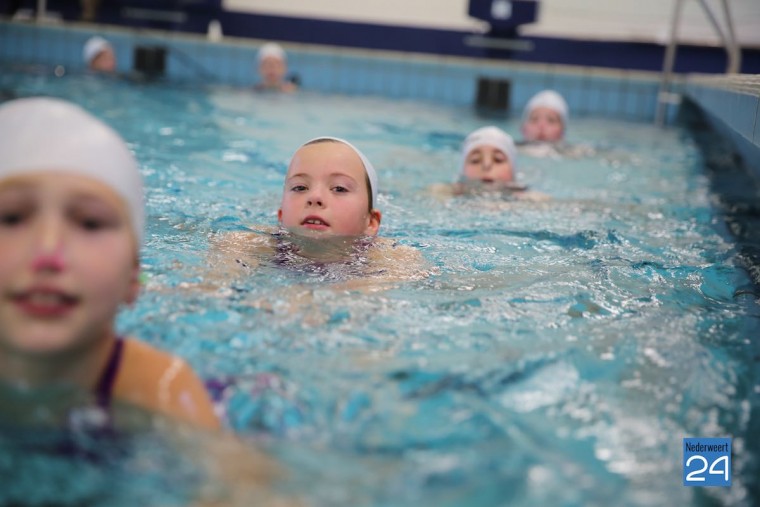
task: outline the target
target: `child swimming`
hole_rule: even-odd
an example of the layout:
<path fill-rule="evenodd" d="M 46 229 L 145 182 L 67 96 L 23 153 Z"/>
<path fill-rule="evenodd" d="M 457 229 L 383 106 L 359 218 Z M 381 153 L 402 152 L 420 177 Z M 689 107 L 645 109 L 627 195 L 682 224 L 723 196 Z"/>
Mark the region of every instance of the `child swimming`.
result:
<path fill-rule="evenodd" d="M 115 53 L 111 44 L 105 39 L 99 36 L 92 36 L 85 44 L 83 48 L 83 58 L 89 69 L 96 72 L 109 73 L 114 73 L 116 70 L 116 60 Z"/>
<path fill-rule="evenodd" d="M 320 137 L 306 142 L 297 149 L 289 164 L 280 205 L 277 214 L 279 226 L 275 228 L 259 228 L 259 232 L 234 232 L 221 234 L 213 242 L 211 263 L 233 277 L 239 277 L 262 262 L 297 270 L 316 270 L 334 275 L 330 279 L 341 282 L 340 288 L 360 289 L 375 282 L 415 279 L 426 275 L 418 250 L 377 237 L 383 214 L 377 209 L 378 187 L 376 171 L 365 155 L 348 141 L 333 137 Z"/>
<path fill-rule="evenodd" d="M 184 361 L 136 339 L 116 334 L 114 320 L 121 305 L 134 303 L 140 289 L 139 253 L 143 237 L 144 214 L 142 181 L 137 164 L 123 140 L 115 131 L 77 106 L 61 100 L 49 98 L 27 98 L 6 102 L 0 108 L 0 319 L 0 392 L 29 392 L 66 388 L 90 393 L 93 405 L 109 415 L 114 404 L 128 404 L 203 428 L 214 429 L 220 426 L 203 384 Z M 6 410 L 19 412 L 3 401 L 0 416 Z"/>
<path fill-rule="evenodd" d="M 462 145 L 460 166 L 461 170 L 459 181 L 449 185 L 436 185 L 433 189 L 434 194 L 441 196 L 484 194 L 498 194 L 510 200 L 545 200 L 549 197 L 537 192 L 528 191 L 527 186 L 516 182 L 517 152 L 515 145 L 511 136 L 496 126 L 488 126 L 477 129 L 469 134 Z"/>
<path fill-rule="evenodd" d="M 295 79 L 287 79 L 287 56 L 284 50 L 279 44 L 273 43 L 267 43 L 260 48 L 257 55 L 258 69 L 260 80 L 254 87 L 257 91 L 272 91 L 290 93 L 296 91 L 298 87 Z"/>
<path fill-rule="evenodd" d="M 564 98 L 554 90 L 544 90 L 533 96 L 526 105 L 523 112 L 521 128 L 523 139 L 517 143 L 521 153 L 532 157 L 549 158 L 580 158 L 594 155 L 595 151 L 593 147 L 583 144 L 568 144 L 565 139 L 569 120 L 569 107 Z"/>
<path fill-rule="evenodd" d="M 552 90 L 545 90 L 533 96 L 526 105 L 523 112 L 521 131 L 525 142 L 544 142 L 555 143 L 563 140 L 566 132 L 569 115 L 569 108 L 563 97 L 558 93 Z"/>

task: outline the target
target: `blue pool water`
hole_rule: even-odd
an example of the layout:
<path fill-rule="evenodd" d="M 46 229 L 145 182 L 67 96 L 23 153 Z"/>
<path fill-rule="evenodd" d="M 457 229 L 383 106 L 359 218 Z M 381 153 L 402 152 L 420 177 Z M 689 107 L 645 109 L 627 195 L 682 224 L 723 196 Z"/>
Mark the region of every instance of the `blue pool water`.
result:
<path fill-rule="evenodd" d="M 547 203 L 506 203 L 489 196 L 440 200 L 429 193 L 430 185 L 455 179 L 459 144 L 468 132 L 487 122 L 468 110 L 375 98 L 302 94 L 291 96 L 255 95 L 246 90 L 133 84 L 87 76 L 53 77 L 48 71 L 2 73 L 0 86 L 21 95 L 48 94 L 73 100 L 112 124 L 130 142 L 146 178 L 148 219 L 143 265 L 152 289 L 119 318 L 120 329 L 184 356 L 214 386 L 231 428 L 275 454 L 287 472 L 280 489 L 306 498 L 314 505 L 430 506 L 563 505 L 750 505 L 756 455 L 750 433 L 758 391 L 756 338 L 760 313 L 739 253 L 720 215 L 699 148 L 685 130 L 605 120 L 573 119 L 569 140 L 595 147 L 596 153 L 576 160 L 521 157 L 519 179 L 554 199 Z M 346 137 L 362 148 L 379 170 L 382 235 L 419 249 L 435 274 L 367 295 L 332 290 L 322 277 L 264 265 L 232 291 L 201 293 L 171 288 L 203 278 L 210 236 L 252 225 L 274 225 L 287 160 L 300 143 L 319 134 Z M 687 488 L 682 485 L 682 437 L 734 437 L 733 486 L 729 488 Z M 315 289 L 314 304 L 290 312 L 278 310 L 278 301 L 293 285 Z M 137 475 L 145 486 L 153 477 L 181 486 L 189 480 L 170 480 L 158 468 Z M 509 133 L 518 134 L 516 119 L 500 123 Z M 250 304 L 266 300 L 273 310 Z"/>

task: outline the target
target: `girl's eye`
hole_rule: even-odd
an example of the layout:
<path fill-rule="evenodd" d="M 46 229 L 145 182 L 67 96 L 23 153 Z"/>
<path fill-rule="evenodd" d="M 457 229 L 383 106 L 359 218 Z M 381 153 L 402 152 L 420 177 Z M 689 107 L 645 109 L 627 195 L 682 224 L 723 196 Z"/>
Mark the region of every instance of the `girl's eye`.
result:
<path fill-rule="evenodd" d="M 12 227 L 21 224 L 25 218 L 23 213 L 19 212 L 14 212 L 10 211 L 8 212 L 0 213 L 0 224 L 7 227 Z"/>
<path fill-rule="evenodd" d="M 304 185 L 296 185 L 292 187 L 291 186 L 291 191 L 296 192 L 302 192 L 307 190 L 307 187 Z"/>
<path fill-rule="evenodd" d="M 334 187 L 333 188 L 333 189 L 335 192 L 342 193 L 348 192 L 348 189 L 345 187 L 339 185 Z"/>
<path fill-rule="evenodd" d="M 81 228 L 87 231 L 95 232 L 109 227 L 110 223 L 107 221 L 99 218 L 89 217 L 83 217 L 78 219 L 78 223 Z"/>

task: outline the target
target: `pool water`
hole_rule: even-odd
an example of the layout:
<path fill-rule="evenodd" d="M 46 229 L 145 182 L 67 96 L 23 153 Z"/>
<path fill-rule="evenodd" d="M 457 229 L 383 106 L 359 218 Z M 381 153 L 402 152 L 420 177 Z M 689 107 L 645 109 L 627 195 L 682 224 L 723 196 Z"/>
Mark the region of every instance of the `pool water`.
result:
<path fill-rule="evenodd" d="M 593 147 L 595 152 L 578 159 L 519 158 L 518 179 L 554 199 L 545 203 L 507 202 L 492 196 L 435 198 L 429 186 L 456 179 L 459 146 L 466 133 L 489 122 L 467 109 L 380 98 L 311 94 L 276 96 L 236 89 L 137 84 L 88 76 L 55 77 L 40 71 L 0 75 L 0 86 L 21 95 L 44 94 L 71 99 L 115 126 L 135 152 L 146 180 L 148 216 L 143 265 L 152 288 L 119 317 L 119 329 L 184 356 L 213 387 L 231 428 L 275 454 L 287 472 L 281 489 L 308 499 L 314 505 L 388 506 L 421 505 L 750 505 L 758 455 L 751 436 L 759 388 L 756 338 L 760 311 L 736 246 L 723 221 L 699 147 L 685 130 L 608 120 L 572 119 L 568 140 Z M 178 287 L 202 279 L 211 236 L 226 231 L 274 224 L 288 158 L 301 143 L 320 134 L 346 137 L 362 149 L 377 167 L 380 183 L 381 235 L 420 250 L 433 275 L 367 294 L 333 290 L 322 276 L 264 265 L 230 291 L 195 292 Z M 689 488 L 682 485 L 682 437 L 734 437 L 732 488 Z M 293 286 L 314 289 L 314 303 L 291 311 L 277 311 L 277 301 Z M 517 118 L 496 123 L 515 136 L 519 131 Z"/>

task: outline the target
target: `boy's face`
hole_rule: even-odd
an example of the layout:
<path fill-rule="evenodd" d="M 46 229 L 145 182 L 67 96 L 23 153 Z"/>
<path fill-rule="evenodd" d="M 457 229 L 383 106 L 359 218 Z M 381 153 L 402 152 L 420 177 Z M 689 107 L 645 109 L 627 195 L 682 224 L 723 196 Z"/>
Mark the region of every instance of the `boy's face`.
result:
<path fill-rule="evenodd" d="M 90 68 L 97 71 L 110 73 L 116 71 L 116 62 L 115 55 L 112 49 L 106 48 L 98 53 L 96 57 L 90 62 Z"/>
<path fill-rule="evenodd" d="M 514 178 L 512 165 L 506 154 L 497 148 L 485 145 L 477 147 L 469 152 L 465 160 L 464 169 L 464 175 L 467 180 L 477 180 L 485 182 L 511 182 Z"/>
<path fill-rule="evenodd" d="M 287 173 L 283 195 L 278 215 L 281 225 L 289 229 L 304 232 L 308 231 L 324 234 L 348 236 L 376 235 L 380 224 L 381 214 L 376 210 L 369 211 L 369 197 L 366 180 L 366 174 L 360 158 L 352 149 L 342 143 L 332 142 L 323 142 L 303 147 L 296 152 Z"/>
<path fill-rule="evenodd" d="M 286 63 L 281 59 L 273 56 L 269 56 L 262 59 L 259 65 L 259 73 L 264 84 L 268 86 L 275 86 L 281 84 L 284 80 L 287 69 Z"/>
<path fill-rule="evenodd" d="M 545 107 L 535 107 L 532 111 L 522 126 L 522 133 L 524 138 L 529 141 L 538 141 L 555 142 L 562 139 L 564 129 L 560 115 L 555 110 Z"/>
<path fill-rule="evenodd" d="M 10 178 L 0 182 L 0 354 L 28 357 L 43 357 L 64 354 L 89 345 L 113 332 L 113 320 L 120 304 L 133 302 L 139 290 L 139 267 L 135 241 L 127 206 L 110 188 L 92 179 L 65 173 L 41 172 L 33 174 Z"/>

